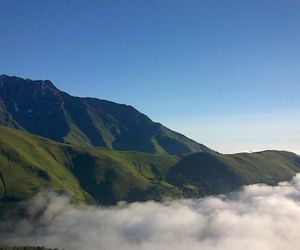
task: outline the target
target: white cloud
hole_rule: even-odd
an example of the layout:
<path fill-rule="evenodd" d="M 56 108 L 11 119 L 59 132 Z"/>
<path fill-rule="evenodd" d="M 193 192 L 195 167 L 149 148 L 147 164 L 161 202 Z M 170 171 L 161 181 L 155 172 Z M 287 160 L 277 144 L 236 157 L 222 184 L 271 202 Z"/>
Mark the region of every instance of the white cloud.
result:
<path fill-rule="evenodd" d="M 263 185 L 252 185 L 244 187 L 241 191 L 225 196 L 209 197 L 197 200 L 179 200 L 162 203 L 152 202 L 125 204 L 109 208 L 89 206 L 77 207 L 71 204 L 68 198 L 50 194 L 41 194 L 34 198 L 28 205 L 29 217 L 14 224 L 2 223 L 1 241 L 5 243 L 23 245 L 42 245 L 53 247 L 76 250 L 175 250 L 241 250 L 283 250 L 298 250 L 300 243 L 300 175 L 298 175 L 290 182 L 284 182 L 274 187 Z M 38 224 L 31 219 L 41 213 Z"/>

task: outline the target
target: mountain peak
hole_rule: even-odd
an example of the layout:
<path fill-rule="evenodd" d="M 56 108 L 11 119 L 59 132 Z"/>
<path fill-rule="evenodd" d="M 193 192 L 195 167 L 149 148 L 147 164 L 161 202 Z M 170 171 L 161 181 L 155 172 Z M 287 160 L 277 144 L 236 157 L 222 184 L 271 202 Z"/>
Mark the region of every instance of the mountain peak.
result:
<path fill-rule="evenodd" d="M 159 154 L 179 155 L 205 151 L 212 152 L 209 148 L 192 140 L 153 121 L 144 114 L 140 112 L 130 105 L 120 104 L 95 98 L 88 98 L 74 97 L 63 92 L 56 88 L 52 82 L 48 80 L 34 80 L 26 79 L 14 76 L 0 75 L 0 98 L 14 121 L 29 132 L 61 142 L 82 146 L 99 146 L 119 150 L 136 151 Z"/>
<path fill-rule="evenodd" d="M 26 78 L 26 79 L 21 77 L 15 76 L 9 76 L 5 74 L 1 74 L 3 75 L 0 75 L 0 87 L 3 87 L 5 83 L 6 84 L 14 85 L 18 85 L 18 87 L 23 87 L 21 86 L 26 84 L 31 86 L 30 87 L 36 88 L 47 89 L 58 92 L 60 90 L 49 80 L 33 80 Z M 29 87 L 27 86 L 26 86 L 24 87 Z"/>

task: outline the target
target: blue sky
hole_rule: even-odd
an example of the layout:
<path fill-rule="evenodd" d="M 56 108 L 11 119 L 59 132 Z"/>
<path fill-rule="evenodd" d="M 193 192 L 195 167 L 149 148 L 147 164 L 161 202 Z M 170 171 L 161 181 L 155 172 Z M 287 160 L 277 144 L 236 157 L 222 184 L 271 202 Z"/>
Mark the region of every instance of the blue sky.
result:
<path fill-rule="evenodd" d="M 253 0 L 249 1 L 233 0 L 178 0 L 82 1 L 73 0 L 65 1 L 25 1 L 3 0 L 0 3 L 0 69 L 1 73 L 35 79 L 50 79 L 61 89 L 78 96 L 91 96 L 132 105 L 152 118 L 222 152 L 234 152 L 246 150 L 257 150 L 273 148 L 291 150 L 300 153 L 300 30 L 300 0 Z"/>

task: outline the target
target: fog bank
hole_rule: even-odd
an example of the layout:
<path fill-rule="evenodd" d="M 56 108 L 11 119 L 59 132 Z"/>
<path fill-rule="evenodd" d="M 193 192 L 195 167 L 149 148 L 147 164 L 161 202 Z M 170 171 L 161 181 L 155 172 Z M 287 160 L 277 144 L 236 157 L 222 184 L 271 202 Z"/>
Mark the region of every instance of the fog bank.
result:
<path fill-rule="evenodd" d="M 49 247 L 76 250 L 182 250 L 188 249 L 193 250 L 254 250 L 298 250 L 300 245 L 300 175 L 297 175 L 291 182 L 283 182 L 273 187 L 265 185 L 252 185 L 244 187 L 241 191 L 225 196 L 209 197 L 196 200 L 179 200 L 162 203 L 152 202 L 126 204 L 122 203 L 117 206 L 107 208 L 91 206 L 77 207 L 71 204 L 69 198 L 51 193 L 40 194 L 30 201 L 27 205 L 28 218 L 21 220 L 14 224 L 1 222 L 0 243 L 16 245 L 43 245 Z"/>

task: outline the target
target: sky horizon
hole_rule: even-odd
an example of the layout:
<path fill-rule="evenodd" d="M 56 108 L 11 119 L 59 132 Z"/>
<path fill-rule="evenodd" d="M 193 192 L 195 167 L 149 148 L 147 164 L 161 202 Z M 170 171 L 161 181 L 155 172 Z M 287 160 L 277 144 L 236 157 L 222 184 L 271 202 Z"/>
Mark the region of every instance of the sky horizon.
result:
<path fill-rule="evenodd" d="M 0 41 L 0 73 L 34 79 L 49 79 L 60 89 L 76 96 L 90 96 L 131 105 L 151 118 L 195 140 L 223 153 L 272 149 L 288 150 L 300 154 L 300 98 L 300 32 L 298 31 L 300 22 L 300 0 L 258 0 L 243 2 L 236 0 L 221 1 L 215 0 L 191 1 L 91 1 L 87 4 L 83 1 L 11 1 L 5 0 L 0 2 L 0 27 L 2 35 Z"/>

